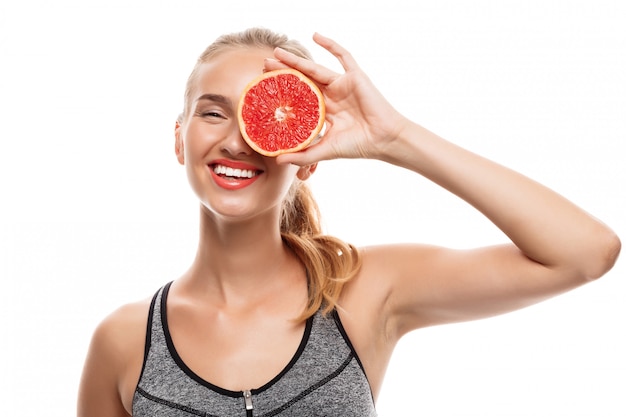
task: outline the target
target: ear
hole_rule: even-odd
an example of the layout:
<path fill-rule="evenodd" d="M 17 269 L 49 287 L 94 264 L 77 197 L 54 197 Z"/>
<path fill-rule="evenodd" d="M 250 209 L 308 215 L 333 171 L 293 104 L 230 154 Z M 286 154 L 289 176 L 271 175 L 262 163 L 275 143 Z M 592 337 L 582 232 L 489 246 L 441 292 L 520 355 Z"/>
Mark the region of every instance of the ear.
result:
<path fill-rule="evenodd" d="M 182 165 L 184 165 L 184 143 L 182 137 L 181 131 L 182 127 L 180 119 L 175 122 L 175 151 L 178 162 Z"/>
<path fill-rule="evenodd" d="M 301 180 L 304 181 L 308 179 L 315 171 L 317 167 L 317 163 L 300 167 L 297 173 L 297 177 Z"/>

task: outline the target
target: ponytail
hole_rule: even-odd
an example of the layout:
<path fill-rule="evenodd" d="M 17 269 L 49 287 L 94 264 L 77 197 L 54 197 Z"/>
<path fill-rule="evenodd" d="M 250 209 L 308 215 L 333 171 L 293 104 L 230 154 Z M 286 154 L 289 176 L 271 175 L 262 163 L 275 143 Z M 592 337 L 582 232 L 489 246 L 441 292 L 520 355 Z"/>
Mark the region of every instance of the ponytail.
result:
<path fill-rule="evenodd" d="M 343 287 L 358 271 L 361 265 L 361 259 L 358 251 L 354 246 L 334 237 L 322 234 L 320 213 L 317 204 L 305 183 L 296 179 L 283 205 L 281 221 L 281 232 L 283 240 L 305 266 L 307 272 L 308 290 L 308 302 L 300 318 L 304 320 L 313 315 L 321 308 L 326 315 L 336 307 Z"/>

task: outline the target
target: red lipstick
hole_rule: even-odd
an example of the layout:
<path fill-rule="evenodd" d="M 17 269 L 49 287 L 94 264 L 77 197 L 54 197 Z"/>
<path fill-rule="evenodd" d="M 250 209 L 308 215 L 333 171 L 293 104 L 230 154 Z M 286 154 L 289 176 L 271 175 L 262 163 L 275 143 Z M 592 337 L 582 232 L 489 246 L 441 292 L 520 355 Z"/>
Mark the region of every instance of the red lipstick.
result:
<path fill-rule="evenodd" d="M 211 175 L 215 183 L 220 187 L 229 190 L 236 190 L 244 188 L 255 182 L 263 172 L 263 171 L 252 165 L 238 161 L 235 161 L 224 159 L 212 161 L 209 165 Z"/>

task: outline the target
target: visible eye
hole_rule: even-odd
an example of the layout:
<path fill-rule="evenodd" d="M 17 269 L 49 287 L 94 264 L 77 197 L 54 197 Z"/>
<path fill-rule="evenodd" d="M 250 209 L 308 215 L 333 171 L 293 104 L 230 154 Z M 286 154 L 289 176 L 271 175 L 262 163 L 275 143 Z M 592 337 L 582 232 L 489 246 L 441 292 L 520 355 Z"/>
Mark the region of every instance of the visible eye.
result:
<path fill-rule="evenodd" d="M 200 114 L 203 117 L 220 118 L 224 119 L 225 117 L 221 114 L 217 112 L 204 112 Z"/>

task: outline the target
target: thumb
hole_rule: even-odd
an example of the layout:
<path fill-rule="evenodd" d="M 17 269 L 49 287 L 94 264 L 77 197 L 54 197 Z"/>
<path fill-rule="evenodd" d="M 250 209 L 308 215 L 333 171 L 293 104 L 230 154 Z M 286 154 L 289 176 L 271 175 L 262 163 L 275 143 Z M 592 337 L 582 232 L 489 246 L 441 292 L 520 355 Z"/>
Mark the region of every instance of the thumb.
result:
<path fill-rule="evenodd" d="M 277 156 L 275 161 L 279 164 L 292 164 L 302 166 L 310 165 L 322 160 L 330 159 L 328 156 L 326 151 L 324 150 L 325 146 L 320 146 L 318 143 L 298 152 L 286 153 Z"/>

